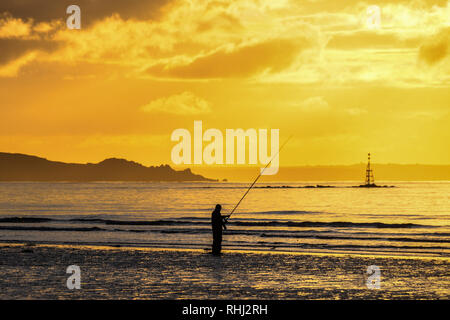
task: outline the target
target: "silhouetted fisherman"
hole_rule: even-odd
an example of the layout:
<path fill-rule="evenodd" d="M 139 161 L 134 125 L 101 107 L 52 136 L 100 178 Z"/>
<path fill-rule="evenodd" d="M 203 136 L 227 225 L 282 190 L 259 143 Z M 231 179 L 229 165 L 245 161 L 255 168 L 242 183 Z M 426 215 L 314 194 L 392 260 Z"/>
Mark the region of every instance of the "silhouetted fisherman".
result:
<path fill-rule="evenodd" d="M 226 231 L 226 220 L 224 220 L 230 216 L 226 215 L 222 216 L 220 212 L 221 210 L 221 205 L 217 204 L 211 216 L 211 220 L 213 236 L 212 253 L 214 255 L 220 255 L 221 251 L 222 233 L 222 229 Z"/>

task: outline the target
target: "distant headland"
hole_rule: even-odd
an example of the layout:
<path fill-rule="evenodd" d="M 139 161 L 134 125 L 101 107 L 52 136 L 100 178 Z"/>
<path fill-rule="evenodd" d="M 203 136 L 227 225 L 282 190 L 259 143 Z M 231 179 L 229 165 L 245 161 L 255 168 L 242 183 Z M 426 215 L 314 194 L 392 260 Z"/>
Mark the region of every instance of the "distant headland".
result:
<path fill-rule="evenodd" d="M 114 158 L 106 159 L 98 163 L 90 163 L 84 164 L 50 161 L 46 159 L 35 156 L 13 153 L 0 153 L 0 181 L 218 181 L 214 179 L 208 179 L 201 175 L 195 174 L 189 169 L 178 171 L 173 169 L 168 165 L 153 166 L 147 167 L 141 164 L 123 159 Z"/>

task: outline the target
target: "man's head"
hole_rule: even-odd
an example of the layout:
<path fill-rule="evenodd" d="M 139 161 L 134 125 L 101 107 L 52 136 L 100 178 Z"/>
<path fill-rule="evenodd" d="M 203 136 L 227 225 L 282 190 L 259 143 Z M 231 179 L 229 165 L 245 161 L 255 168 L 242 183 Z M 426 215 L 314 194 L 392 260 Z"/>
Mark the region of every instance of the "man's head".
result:
<path fill-rule="evenodd" d="M 220 204 L 217 204 L 215 208 L 215 210 L 220 211 L 222 207 L 221 206 Z"/>

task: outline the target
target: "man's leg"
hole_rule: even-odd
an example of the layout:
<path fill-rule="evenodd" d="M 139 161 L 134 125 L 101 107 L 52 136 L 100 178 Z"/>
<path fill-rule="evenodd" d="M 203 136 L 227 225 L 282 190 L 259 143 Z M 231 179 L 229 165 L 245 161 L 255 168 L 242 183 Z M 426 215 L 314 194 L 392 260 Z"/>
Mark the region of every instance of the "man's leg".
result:
<path fill-rule="evenodd" d="M 212 254 L 216 255 L 220 255 L 220 243 L 219 245 L 216 241 L 214 242 L 213 243 Z"/>
<path fill-rule="evenodd" d="M 213 233 L 213 238 L 212 253 L 217 255 L 220 254 L 221 250 L 221 242 L 222 238 L 220 234 L 220 233 L 216 232 L 218 233 Z"/>

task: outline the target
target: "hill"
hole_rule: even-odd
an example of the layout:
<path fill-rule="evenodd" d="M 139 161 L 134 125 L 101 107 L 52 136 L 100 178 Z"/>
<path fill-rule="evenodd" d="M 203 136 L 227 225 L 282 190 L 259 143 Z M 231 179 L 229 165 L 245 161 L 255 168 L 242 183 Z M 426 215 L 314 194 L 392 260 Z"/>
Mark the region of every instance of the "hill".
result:
<path fill-rule="evenodd" d="M 178 171 L 173 169 L 169 165 L 153 166 L 147 167 L 135 162 L 122 159 L 114 158 L 106 159 L 98 163 L 76 164 L 78 163 L 67 163 L 52 161 L 43 158 L 22 154 L 0 153 L 0 181 L 216 181 L 193 173 L 188 169 Z"/>

